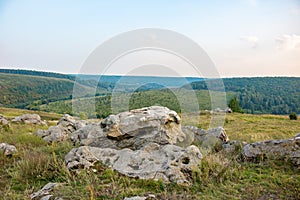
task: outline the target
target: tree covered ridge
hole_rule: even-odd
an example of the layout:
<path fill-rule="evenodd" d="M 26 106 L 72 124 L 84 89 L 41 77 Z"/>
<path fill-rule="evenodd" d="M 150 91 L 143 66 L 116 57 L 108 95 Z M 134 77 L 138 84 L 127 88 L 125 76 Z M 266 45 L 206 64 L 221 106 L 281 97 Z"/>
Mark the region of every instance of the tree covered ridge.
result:
<path fill-rule="evenodd" d="M 77 78 L 74 76 L 58 73 L 50 72 L 39 71 L 31 70 L 13 69 L 0 69 L 0 73 L 17 74 L 24 75 L 39 76 L 48 77 L 57 78 L 73 80 L 73 81 Z"/>
<path fill-rule="evenodd" d="M 300 78 L 294 77 L 257 77 L 253 78 L 227 78 L 223 79 L 224 84 L 226 92 L 235 92 L 237 97 L 244 112 L 249 113 L 253 113 L 258 114 L 262 113 L 281 114 L 287 114 L 293 112 L 300 114 Z M 212 79 L 204 81 L 197 82 L 191 83 L 191 88 L 195 90 L 207 90 L 207 81 L 215 81 Z M 184 87 L 188 88 L 187 86 Z"/>
<path fill-rule="evenodd" d="M 71 99 L 73 91 L 74 81 L 67 79 L 52 78 L 48 77 L 31 76 L 27 76 L 16 74 L 8 74 L 0 73 L 0 92 L 1 90 L 0 99 L 0 106 L 21 108 L 25 108 L 30 105 L 39 105 L 60 100 Z M 83 94 L 91 90 L 89 87 L 83 85 L 79 85 L 80 90 Z"/>

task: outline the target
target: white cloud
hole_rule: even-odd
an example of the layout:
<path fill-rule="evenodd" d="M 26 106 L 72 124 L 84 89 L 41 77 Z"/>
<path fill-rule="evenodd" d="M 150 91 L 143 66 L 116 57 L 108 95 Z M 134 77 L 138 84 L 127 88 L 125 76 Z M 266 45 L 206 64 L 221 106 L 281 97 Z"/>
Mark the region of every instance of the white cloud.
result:
<path fill-rule="evenodd" d="M 300 35 L 294 35 L 296 34 L 289 35 L 285 34 L 285 35 L 278 36 L 275 40 L 278 44 L 277 48 L 283 50 L 294 50 L 292 49 L 300 48 Z"/>
<path fill-rule="evenodd" d="M 253 36 L 241 36 L 240 39 L 249 43 L 250 43 L 252 48 L 257 48 L 258 47 L 258 43 L 259 39 L 257 37 Z"/>

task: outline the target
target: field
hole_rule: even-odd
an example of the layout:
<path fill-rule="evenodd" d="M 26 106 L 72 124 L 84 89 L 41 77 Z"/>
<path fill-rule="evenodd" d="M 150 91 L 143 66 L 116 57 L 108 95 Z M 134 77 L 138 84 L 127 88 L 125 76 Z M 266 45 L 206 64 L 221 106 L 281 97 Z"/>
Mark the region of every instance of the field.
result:
<path fill-rule="evenodd" d="M 300 171 L 289 163 L 282 161 L 267 161 L 255 163 L 244 162 L 238 154 L 238 149 L 236 153 L 229 154 L 222 151 L 209 153 L 203 160 L 199 169 L 195 169 L 192 186 L 184 186 L 173 184 L 167 184 L 160 181 L 132 179 L 119 174 L 105 167 L 99 163 L 96 167 L 98 172 L 86 171 L 76 174 L 66 168 L 64 162 L 64 155 L 74 147 L 70 142 L 48 144 L 34 135 L 35 131 L 40 128 L 44 129 L 48 127 L 20 124 L 13 124 L 8 128 L 3 128 L 0 134 L 0 141 L 15 145 L 18 150 L 18 154 L 12 157 L 5 157 L 0 154 L 0 196 L 4 199 L 29 199 L 29 195 L 38 190 L 48 182 L 59 182 L 63 184 L 55 190 L 55 194 L 66 199 L 123 199 L 130 196 L 152 194 L 158 199 L 300 199 Z M 230 139 L 251 142 L 263 140 L 291 138 L 300 131 L 299 118 L 297 121 L 289 120 L 288 116 L 262 115 L 256 115 L 232 113 L 226 116 L 224 127 Z M 37 113 L 45 120 L 50 121 L 48 125 L 53 125 L 61 116 L 57 114 L 5 108 L 0 108 L 0 113 L 10 119 L 16 116 L 26 113 Z M 209 126 L 211 115 L 208 113 L 200 115 L 200 122 L 195 114 L 183 115 L 184 124 L 199 126 L 205 129 Z"/>

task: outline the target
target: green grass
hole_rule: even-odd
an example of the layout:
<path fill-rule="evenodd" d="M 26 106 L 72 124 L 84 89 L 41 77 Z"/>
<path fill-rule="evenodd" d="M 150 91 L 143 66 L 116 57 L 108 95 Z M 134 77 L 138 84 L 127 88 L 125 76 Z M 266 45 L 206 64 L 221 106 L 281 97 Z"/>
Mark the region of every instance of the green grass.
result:
<path fill-rule="evenodd" d="M 73 147 L 70 142 L 47 144 L 42 139 L 33 135 L 38 128 L 48 128 L 36 125 L 20 124 L 12 124 L 8 130 L 3 130 L 0 134 L 0 142 L 5 142 L 16 145 L 19 152 L 12 157 L 5 157 L 0 153 L 0 197 L 4 199 L 29 199 L 29 195 L 42 187 L 49 182 L 59 182 L 64 184 L 54 191 L 54 195 L 69 199 L 123 199 L 130 196 L 151 194 L 155 194 L 158 199 L 300 199 L 300 171 L 288 162 L 278 161 L 267 161 L 255 163 L 243 162 L 238 153 L 229 154 L 222 151 L 217 153 L 213 152 L 204 157 L 200 167 L 194 171 L 192 178 L 193 184 L 189 186 L 164 183 L 160 181 L 135 179 L 127 177 L 107 168 L 100 163 L 95 166 L 96 173 L 91 170 L 82 171 L 78 174 L 67 169 L 64 162 L 64 157 Z M 300 129 L 299 121 L 288 120 L 288 116 L 258 115 L 239 114 L 233 113 L 226 116 L 225 128 L 230 139 L 237 139 L 249 142 L 268 139 L 292 138 Z M 191 114 L 183 117 L 186 124 L 208 127 L 211 114 L 204 114 L 200 116 L 200 122 Z M 0 113 L 10 118 L 28 112 L 16 109 L 5 109 L 1 108 Z M 48 117 L 56 121 L 59 115 L 45 113 L 41 118 Z"/>

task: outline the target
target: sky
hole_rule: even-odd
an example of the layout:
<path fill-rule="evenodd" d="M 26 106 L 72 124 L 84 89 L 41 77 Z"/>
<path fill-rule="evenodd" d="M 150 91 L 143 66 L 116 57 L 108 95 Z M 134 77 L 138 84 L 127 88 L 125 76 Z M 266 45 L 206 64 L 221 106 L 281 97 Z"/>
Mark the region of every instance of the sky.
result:
<path fill-rule="evenodd" d="M 0 0 L 0 68 L 26 69 L 76 74 L 81 72 L 82 67 L 89 56 L 100 44 L 117 35 L 129 31 L 142 28 L 154 28 L 171 30 L 186 36 L 201 46 L 210 58 L 221 77 L 278 76 L 293 76 L 300 77 L 300 1 L 292 0 L 228 0 L 218 1 L 190 0 L 186 1 L 182 0 L 112 0 L 108 1 L 102 0 L 97 1 L 87 0 L 46 0 L 42 1 L 34 0 L 21 1 L 13 0 Z M 107 74 L 128 74 L 132 72 L 130 64 L 137 64 L 133 60 L 143 60 L 153 54 L 153 59 L 147 63 L 142 63 L 141 65 L 151 64 L 154 58 L 158 58 L 155 52 L 134 52 L 117 62 L 108 70 Z M 188 64 L 164 53 L 162 57 L 173 61 L 177 66 L 175 70 L 177 74 L 185 76 L 195 76 L 195 73 Z M 162 64 L 159 59 L 155 64 Z M 167 68 L 172 68 L 172 61 Z M 92 71 L 88 73 L 98 73 Z"/>

